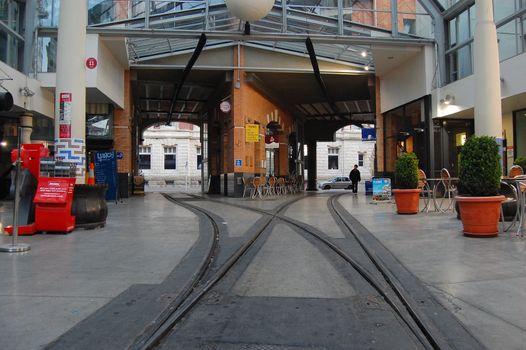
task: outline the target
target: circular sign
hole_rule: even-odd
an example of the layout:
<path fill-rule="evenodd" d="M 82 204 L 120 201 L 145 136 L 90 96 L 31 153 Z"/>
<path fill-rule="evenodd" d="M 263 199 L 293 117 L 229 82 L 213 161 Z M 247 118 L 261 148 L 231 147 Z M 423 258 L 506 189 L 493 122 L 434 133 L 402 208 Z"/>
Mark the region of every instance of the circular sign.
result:
<path fill-rule="evenodd" d="M 97 62 L 96 58 L 92 57 L 91 57 L 86 60 L 86 67 L 89 69 L 95 69 L 97 66 Z"/>
<path fill-rule="evenodd" d="M 220 105 L 220 110 L 225 113 L 226 113 L 230 112 L 231 108 L 231 106 L 229 102 L 227 101 L 222 101 Z"/>

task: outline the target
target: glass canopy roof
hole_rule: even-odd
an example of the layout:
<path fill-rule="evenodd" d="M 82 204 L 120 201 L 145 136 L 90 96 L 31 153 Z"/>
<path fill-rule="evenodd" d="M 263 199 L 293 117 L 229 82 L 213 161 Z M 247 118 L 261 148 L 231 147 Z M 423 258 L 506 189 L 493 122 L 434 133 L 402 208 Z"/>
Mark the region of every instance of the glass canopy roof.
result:
<path fill-rule="evenodd" d="M 378 1 L 373 9 L 373 0 L 277 0 L 271 12 L 261 20 L 250 24 L 250 34 L 242 37 L 242 43 L 260 48 L 305 55 L 306 51 L 304 40 L 307 36 L 334 38 L 332 42 L 314 41 L 317 56 L 321 59 L 335 60 L 340 63 L 362 68 L 366 66 L 374 69 L 369 52 L 370 41 L 381 38 L 391 41 L 433 39 L 432 19 L 417 0 L 398 1 L 397 9 L 391 9 L 389 0 L 381 8 Z M 167 0 L 89 0 L 89 27 L 96 32 L 108 29 L 120 30 L 127 38 L 130 61 L 137 64 L 156 58 L 188 53 L 193 51 L 198 41 L 196 33 L 207 33 L 224 34 L 222 38 L 210 37 L 207 43 L 206 49 L 237 44 L 240 39 L 229 38 L 228 34 L 242 35 L 245 24 L 231 14 L 222 0 L 185 0 L 181 1 Z"/>

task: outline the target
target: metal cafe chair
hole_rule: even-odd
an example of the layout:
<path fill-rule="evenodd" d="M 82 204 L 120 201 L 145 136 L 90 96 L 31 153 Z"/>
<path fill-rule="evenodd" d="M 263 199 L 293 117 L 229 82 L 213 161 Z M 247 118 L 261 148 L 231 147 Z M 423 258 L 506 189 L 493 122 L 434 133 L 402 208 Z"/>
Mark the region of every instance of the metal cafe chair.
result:
<path fill-rule="evenodd" d="M 526 176 L 523 175 L 515 177 L 517 190 L 519 197 L 519 209 L 518 213 L 519 221 L 518 227 L 516 235 L 523 237 L 524 235 L 523 228 L 523 224 L 525 212 L 526 202 Z"/>
<path fill-rule="evenodd" d="M 437 182 L 433 188 L 433 197 L 436 210 L 441 212 L 445 212 L 454 208 L 453 204 L 454 200 L 454 194 L 456 190 L 456 187 L 453 183 L 449 172 L 446 168 L 442 168 L 440 172 L 440 181 Z"/>
<path fill-rule="evenodd" d="M 520 165 L 514 165 L 510 168 L 509 172 L 508 177 L 513 178 L 514 178 L 517 176 L 523 175 L 525 173 Z"/>
<path fill-rule="evenodd" d="M 501 181 L 500 187 L 499 194 L 505 196 L 505 200 L 501 204 L 501 232 L 506 232 L 512 228 L 517 222 L 519 218 L 519 212 L 520 208 L 519 197 L 516 187 L 509 183 L 505 181 Z M 511 222 L 506 228 L 506 221 L 511 221 Z"/>
<path fill-rule="evenodd" d="M 424 204 L 424 208 L 422 208 L 421 212 L 428 212 L 429 210 L 430 205 L 430 201 L 433 195 L 433 192 L 427 180 L 427 177 L 425 173 L 422 169 L 419 169 L 418 172 L 419 175 L 418 180 L 418 189 L 421 189 L 420 196 L 423 200 Z"/>
<path fill-rule="evenodd" d="M 243 176 L 242 178 L 243 188 L 243 197 L 244 199 L 247 193 L 251 196 L 254 188 L 253 180 L 252 178 L 248 178 Z"/>

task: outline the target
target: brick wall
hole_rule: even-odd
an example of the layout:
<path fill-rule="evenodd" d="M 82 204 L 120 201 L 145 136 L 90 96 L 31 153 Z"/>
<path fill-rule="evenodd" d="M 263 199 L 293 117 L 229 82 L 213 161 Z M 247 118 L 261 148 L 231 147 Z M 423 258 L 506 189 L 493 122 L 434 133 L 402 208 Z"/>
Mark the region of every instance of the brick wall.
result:
<path fill-rule="evenodd" d="M 265 140 L 266 127 L 271 122 L 279 123 L 281 131 L 279 135 L 280 150 L 278 156 L 280 167 L 280 174 L 275 174 L 282 176 L 288 175 L 287 151 L 288 147 L 288 138 L 293 129 L 293 118 L 275 103 L 258 91 L 244 80 L 244 75 L 243 73 L 239 88 L 236 88 L 234 83 L 232 95 L 233 113 L 232 123 L 228 125 L 231 131 L 230 136 L 234 138 L 229 144 L 228 152 L 231 156 L 226 158 L 225 168 L 227 172 L 266 173 L 266 168 L 264 168 L 266 154 L 265 149 Z M 260 124 L 260 141 L 255 143 L 245 142 L 245 124 Z M 242 159 L 242 166 L 233 167 L 235 159 Z M 243 48 L 241 51 L 241 59 L 243 56 Z M 237 47 L 233 53 L 237 54 Z"/>
<path fill-rule="evenodd" d="M 131 120 L 132 112 L 132 108 L 130 88 L 130 72 L 126 71 L 124 75 L 125 82 L 124 83 L 124 109 L 116 109 L 114 112 L 113 132 L 114 138 L 114 149 L 123 153 L 125 157 L 117 162 L 118 172 L 125 172 L 131 175 L 134 156 L 132 149 L 132 118 Z"/>

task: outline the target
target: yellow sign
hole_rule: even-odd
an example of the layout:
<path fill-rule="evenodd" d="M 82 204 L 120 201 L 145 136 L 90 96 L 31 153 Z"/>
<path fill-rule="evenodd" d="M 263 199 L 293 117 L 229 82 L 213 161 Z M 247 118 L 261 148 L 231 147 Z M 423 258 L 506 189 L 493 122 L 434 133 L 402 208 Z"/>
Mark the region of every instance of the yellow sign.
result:
<path fill-rule="evenodd" d="M 259 142 L 259 124 L 245 124 L 245 142 Z"/>

